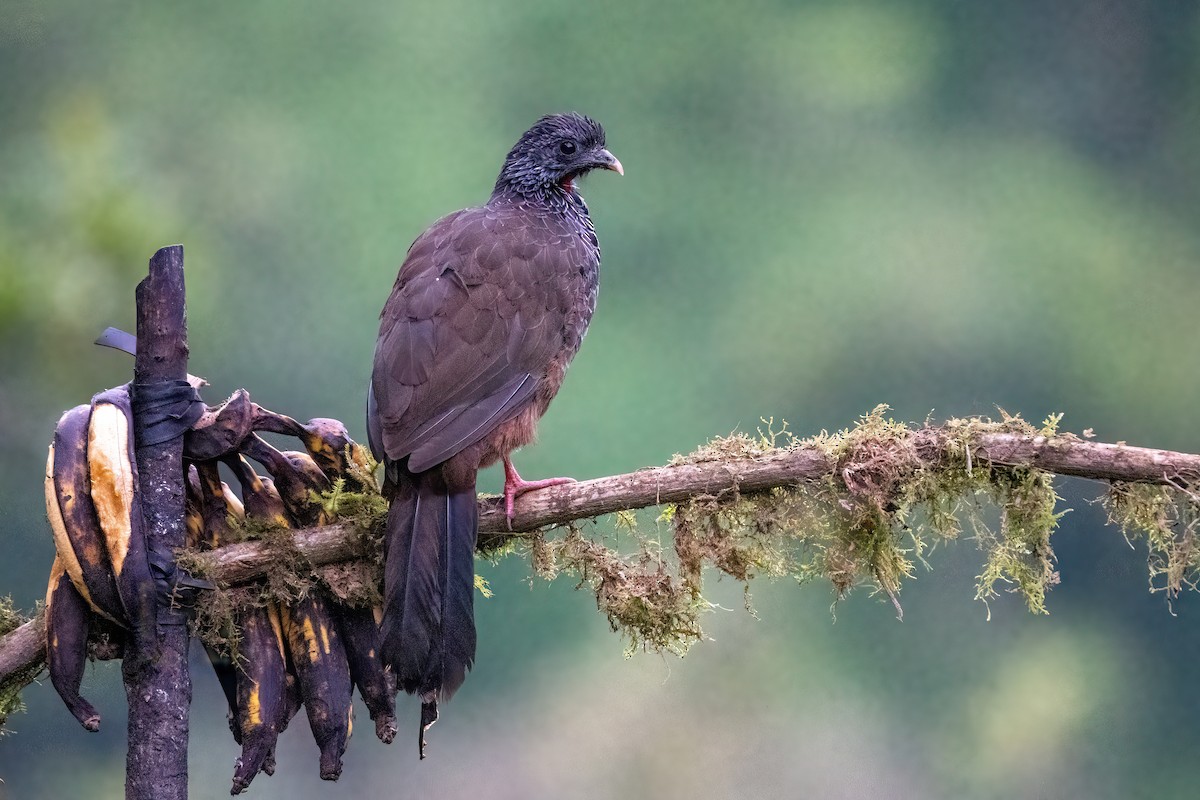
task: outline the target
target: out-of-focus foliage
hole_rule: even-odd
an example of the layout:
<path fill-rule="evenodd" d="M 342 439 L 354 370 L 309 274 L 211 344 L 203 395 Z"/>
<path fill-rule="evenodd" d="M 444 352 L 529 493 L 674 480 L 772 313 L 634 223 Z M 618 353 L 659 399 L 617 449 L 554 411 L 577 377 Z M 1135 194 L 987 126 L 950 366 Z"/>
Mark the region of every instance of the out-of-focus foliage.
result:
<path fill-rule="evenodd" d="M 212 399 L 245 385 L 259 402 L 298 417 L 339 416 L 358 437 L 377 316 L 408 242 L 439 215 L 485 199 L 505 150 L 539 113 L 574 108 L 601 119 L 628 174 L 589 177 L 584 187 L 604 249 L 603 290 L 594 328 L 534 446 L 518 457 L 523 473 L 591 476 L 633 469 L 774 414 L 802 435 L 843 427 L 863 410 L 887 401 L 902 420 L 1004 410 L 1034 419 L 1065 410 L 1064 430 L 1092 427 L 1103 439 L 1200 450 L 1194 407 L 1200 395 L 1200 18 L 1191 4 L 1078 0 L 1063 3 L 853 2 L 639 3 L 157 3 L 7 0 L 0 9 L 0 500 L 4 520 L 0 589 L 28 609 L 42 593 L 53 550 L 43 518 L 39 471 L 57 414 L 129 376 L 129 358 L 88 344 L 105 325 L 133 326 L 132 290 L 154 248 L 181 240 L 187 247 L 192 371 L 210 378 Z M 321 785 L 303 724 L 284 735 L 277 775 L 254 785 L 261 798 L 416 795 L 510 797 L 1074 797 L 1185 796 L 1194 786 L 1197 601 L 1147 593 L 1145 565 L 1088 501 L 1095 489 L 1067 482 L 1058 489 L 1072 508 L 1054 539 L 1064 582 L 1048 595 L 1049 618 L 1029 616 L 1018 597 L 971 603 L 978 557 L 965 542 L 932 554 L 940 570 L 906 589 L 903 625 L 886 604 L 854 594 L 829 615 L 829 594 L 784 583 L 754 586 L 758 621 L 741 611 L 741 587 L 727 581 L 712 636 L 681 661 L 638 655 L 629 662 L 588 594 L 532 582 L 528 564 L 481 565 L 496 596 L 479 602 L 480 663 L 433 732 L 431 759 L 420 764 L 404 736 L 389 749 L 355 736 L 340 785 Z M 120 797 L 124 718 L 116 668 L 103 664 L 87 675 L 106 722 L 99 736 L 80 731 L 47 687 L 32 687 L 0 748 L 0 798 Z M 198 660 L 191 782 L 197 798 L 225 793 L 235 754 L 215 685 Z"/>

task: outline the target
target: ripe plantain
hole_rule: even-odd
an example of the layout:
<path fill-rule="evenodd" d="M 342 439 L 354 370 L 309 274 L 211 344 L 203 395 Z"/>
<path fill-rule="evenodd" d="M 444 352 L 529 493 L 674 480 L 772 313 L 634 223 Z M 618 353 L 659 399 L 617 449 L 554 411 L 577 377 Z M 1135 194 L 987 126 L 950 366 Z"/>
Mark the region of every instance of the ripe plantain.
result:
<path fill-rule="evenodd" d="M 353 683 L 357 686 L 375 724 L 377 737 L 386 744 L 390 744 L 396 735 L 395 700 L 396 688 L 390 672 L 386 670 L 380 657 L 381 639 L 376 613 L 382 611 L 363 607 L 354 607 L 334 602 L 333 608 L 343 640 Z"/>
<path fill-rule="evenodd" d="M 280 610 L 281 623 L 298 681 L 299 689 L 313 734 L 320 751 L 320 777 L 325 780 L 338 780 L 342 770 L 342 758 L 352 731 L 353 708 L 351 679 L 346 655 L 339 632 L 328 603 L 319 592 L 314 591 L 304 599 Z"/>
<path fill-rule="evenodd" d="M 268 618 L 280 650 L 283 655 L 287 669 L 287 692 L 285 698 L 285 703 L 283 729 L 285 728 L 300 710 L 303 704 L 295 669 L 288 647 L 287 640 L 282 621 L 284 613 L 278 603 L 270 601 L 267 605 Z"/>
<path fill-rule="evenodd" d="M 269 603 L 267 607 L 251 606 L 240 608 L 233 618 L 239 632 L 236 662 L 209 649 L 209 655 L 230 705 L 230 728 L 242 749 L 235 766 L 231 794 L 238 794 L 245 790 L 260 770 L 272 775 L 275 767 L 274 752 L 278 735 L 290 722 L 289 681 L 283 640 Z M 221 482 L 216 462 L 207 461 L 196 464 L 196 480 L 192 490 L 196 496 L 204 540 L 216 548 L 230 541 L 230 518 L 240 517 L 243 512 L 241 502 L 231 506 L 229 487 Z M 230 461 L 242 485 L 249 516 L 274 524 L 286 523 L 282 503 L 269 480 L 262 480 L 240 456 Z"/>
<path fill-rule="evenodd" d="M 91 479 L 91 496 L 104 535 L 117 589 L 133 639 L 133 657 L 139 660 L 153 660 L 158 650 L 156 615 L 156 586 L 150 571 L 139 492 L 132 429 L 132 415 L 128 386 L 121 386 L 96 395 L 92 401 L 92 411 L 88 431 L 87 457 Z"/>
<path fill-rule="evenodd" d="M 232 469 L 242 488 L 245 517 L 267 525 L 284 528 L 290 526 L 286 510 L 273 481 L 269 478 L 258 475 L 243 455 L 238 454 L 221 459 Z"/>
<path fill-rule="evenodd" d="M 338 420 L 329 418 L 314 418 L 305 425 L 288 416 L 269 411 L 253 404 L 253 429 L 293 436 L 300 439 L 325 476 L 331 481 L 340 477 L 345 479 L 350 491 L 361 491 L 375 486 L 366 487 L 358 476 L 369 475 L 368 462 L 365 450 L 351 439 L 344 424 Z"/>
<path fill-rule="evenodd" d="M 202 507 L 203 500 L 197 471 L 195 465 L 187 465 L 185 485 L 185 525 L 186 531 L 185 546 L 191 549 L 202 550 L 211 548 L 214 544 L 206 540 Z"/>
<path fill-rule="evenodd" d="M 264 466 L 272 477 L 293 523 L 302 527 L 317 524 L 326 524 L 324 509 L 314 501 L 312 494 L 327 491 L 331 485 L 309 454 L 295 451 L 281 452 L 253 433 L 243 443 L 241 449 L 247 455 Z"/>
<path fill-rule="evenodd" d="M 196 475 L 195 491 L 200 512 L 204 538 L 210 548 L 232 543 L 231 521 L 244 517 L 243 505 L 234 498 L 231 504 L 232 493 L 227 485 L 221 481 L 217 461 L 198 462 L 194 467 Z"/>
<path fill-rule="evenodd" d="M 313 418 L 303 428 L 305 435 L 301 437 L 307 450 L 330 480 L 340 477 L 344 477 L 352 491 L 360 491 L 365 488 L 356 476 L 369 474 L 366 452 L 361 445 L 351 439 L 345 426 L 341 421 L 329 418 Z"/>
<path fill-rule="evenodd" d="M 273 754 L 279 733 L 287 723 L 287 672 L 280 640 L 275 634 L 266 608 L 251 607 L 241 611 L 236 617 L 240 632 L 239 657 L 236 669 L 235 737 L 242 746 L 241 755 L 236 763 L 231 794 L 238 794 L 247 787 L 259 771 L 274 772 Z"/>
<path fill-rule="evenodd" d="M 91 412 L 90 406 L 80 405 L 64 413 L 57 425 L 47 464 L 45 483 L 46 508 L 57 551 L 65 570 L 78 592 L 91 608 L 104 617 L 123 626 L 126 619 L 109 558 L 104 534 L 92 500 L 88 458 L 88 435 Z"/>
<path fill-rule="evenodd" d="M 72 715 L 89 731 L 98 731 L 101 715 L 79 694 L 87 652 L 87 644 L 92 616 L 91 610 L 66 573 L 62 559 L 56 556 L 50 575 L 46 599 L 46 632 L 47 660 L 52 684 Z"/>

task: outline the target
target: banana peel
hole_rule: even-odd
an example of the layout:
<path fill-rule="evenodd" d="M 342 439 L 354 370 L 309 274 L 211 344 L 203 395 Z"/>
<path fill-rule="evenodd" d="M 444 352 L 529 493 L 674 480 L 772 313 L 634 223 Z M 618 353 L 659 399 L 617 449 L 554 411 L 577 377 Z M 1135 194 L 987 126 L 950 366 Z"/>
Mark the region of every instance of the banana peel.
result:
<path fill-rule="evenodd" d="M 184 436 L 184 458 L 199 462 L 220 458 L 236 451 L 241 443 L 252 430 L 253 414 L 249 394 L 243 389 L 239 389 L 220 405 L 207 408 L 201 417 Z"/>
<path fill-rule="evenodd" d="M 88 457 L 88 442 L 91 406 L 80 405 L 64 413 L 56 428 L 47 463 L 45 482 L 46 507 L 58 557 L 80 596 L 98 614 L 121 626 L 127 625 L 125 614 L 111 566 L 104 534 L 91 497 L 91 481 Z"/>
<path fill-rule="evenodd" d="M 100 715 L 92 705 L 79 694 L 87 655 L 87 645 L 92 615 L 90 608 L 66 572 L 63 560 L 56 556 L 51 570 L 46 599 L 46 629 L 47 661 L 52 684 L 70 712 L 87 731 L 99 731 Z"/>
<path fill-rule="evenodd" d="M 156 586 L 150 571 L 134 453 L 133 428 L 129 389 L 127 384 L 99 394 L 93 398 L 88 433 L 87 461 L 91 478 L 91 496 L 105 541 L 117 590 L 133 640 L 133 657 L 139 661 L 154 660 L 158 651 L 156 608 Z"/>

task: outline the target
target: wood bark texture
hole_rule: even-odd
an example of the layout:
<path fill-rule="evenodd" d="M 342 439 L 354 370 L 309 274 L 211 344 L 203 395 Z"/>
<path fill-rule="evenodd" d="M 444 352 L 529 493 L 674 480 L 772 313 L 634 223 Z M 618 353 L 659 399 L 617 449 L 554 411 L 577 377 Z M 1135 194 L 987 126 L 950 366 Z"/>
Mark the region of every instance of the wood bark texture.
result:
<path fill-rule="evenodd" d="M 126 800 L 186 800 L 188 788 L 188 712 L 192 691 L 188 660 L 188 634 L 186 625 L 162 624 L 163 614 L 159 609 L 159 657 L 139 668 L 136 660 L 126 658 L 122 666 L 129 710 L 126 779 Z M 150 260 L 149 276 L 137 286 L 137 350 L 134 373 L 135 385 L 186 379 L 188 354 L 182 245 L 161 248 Z M 136 459 L 148 547 L 158 541 L 176 550 L 184 545 L 184 490 L 182 464 L 183 436 L 163 443 L 137 448 Z"/>

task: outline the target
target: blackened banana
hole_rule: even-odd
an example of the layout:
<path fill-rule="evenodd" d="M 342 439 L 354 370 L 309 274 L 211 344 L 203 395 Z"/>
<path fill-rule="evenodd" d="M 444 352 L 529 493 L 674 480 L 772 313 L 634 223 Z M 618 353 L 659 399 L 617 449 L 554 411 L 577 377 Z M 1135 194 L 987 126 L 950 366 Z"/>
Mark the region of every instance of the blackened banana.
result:
<path fill-rule="evenodd" d="M 156 587 L 150 571 L 141 505 L 139 495 L 132 426 L 132 414 L 128 386 L 121 386 L 96 395 L 92 401 L 92 411 L 88 431 L 88 461 L 91 479 L 91 495 L 104 535 L 117 589 L 134 641 L 134 655 L 140 660 L 151 660 L 156 656 L 158 648 L 156 617 Z"/>
<path fill-rule="evenodd" d="M 191 549 L 206 550 L 214 546 L 212 542 L 207 541 L 204 531 L 204 523 L 202 507 L 203 499 L 197 471 L 195 465 L 188 465 L 186 469 L 185 492 L 185 523 L 186 531 L 185 546 Z"/>
<path fill-rule="evenodd" d="M 187 530 L 187 546 L 192 549 L 207 550 L 218 546 L 222 543 L 217 534 L 207 530 L 205 522 L 205 498 L 196 464 L 189 465 L 186 486 L 185 519 Z M 236 669 L 229 654 L 205 643 L 204 648 L 227 702 L 227 720 L 237 743 L 241 744 L 240 731 L 235 721 L 237 704 Z"/>
<path fill-rule="evenodd" d="M 242 443 L 241 450 L 247 455 L 264 466 L 271 475 L 287 509 L 289 515 L 295 525 L 302 527 L 326 522 L 323 508 L 312 500 L 311 492 L 319 493 L 328 489 L 331 484 L 310 456 L 296 451 L 281 452 L 253 433 Z"/>
<path fill-rule="evenodd" d="M 278 735 L 287 722 L 287 672 L 279 640 L 272 627 L 266 608 L 251 607 L 239 613 L 237 623 L 240 629 L 239 657 L 236 675 L 236 736 L 242 745 L 241 755 L 236 764 L 231 794 L 238 794 L 246 788 L 260 770 L 274 771 L 273 754 Z"/>
<path fill-rule="evenodd" d="M 307 450 L 324 473 L 331 481 L 339 477 L 344 478 L 350 491 L 361 491 L 365 489 L 357 475 L 365 475 L 369 473 L 366 453 L 362 446 L 351 439 L 345 426 L 341 421 L 329 418 L 314 418 L 302 427 L 304 434 L 301 438 Z"/>
<path fill-rule="evenodd" d="M 46 506 L 57 551 L 65 570 L 81 596 L 97 613 L 123 626 L 126 619 L 108 554 L 104 535 L 91 496 L 91 482 L 88 457 L 88 442 L 91 407 L 82 404 L 64 413 L 57 425 L 47 464 L 45 483 Z"/>
<path fill-rule="evenodd" d="M 267 606 L 268 618 L 287 668 L 287 688 L 285 702 L 284 720 L 282 724 L 281 730 L 285 729 L 301 708 L 303 703 L 294 664 L 288 648 L 287 639 L 283 624 L 283 619 L 286 613 L 277 602 L 269 602 Z"/>
<path fill-rule="evenodd" d="M 232 469 L 242 488 L 243 496 L 244 514 L 246 518 L 277 527 L 289 527 L 290 524 L 286 510 L 273 481 L 269 478 L 258 475 L 246 459 L 239 454 L 221 460 Z"/>
<path fill-rule="evenodd" d="M 320 751 L 320 777 L 325 780 L 337 780 L 342 770 L 341 759 L 352 731 L 352 688 L 346 654 L 328 603 L 319 592 L 315 592 L 288 608 L 281 608 L 281 620 L 298 680 L 299 688 L 313 734 Z"/>
<path fill-rule="evenodd" d="M 260 771 L 273 774 L 275 766 L 274 752 L 278 734 L 286 727 L 295 711 L 291 710 L 294 679 L 289 675 L 285 660 L 286 651 L 274 604 L 239 609 L 233 621 L 240 633 L 236 664 L 230 663 L 226 675 L 232 678 L 232 695 L 219 658 L 210 657 L 226 692 L 231 711 L 230 724 L 235 739 L 243 748 L 235 766 L 231 794 L 241 793 Z M 228 543 L 230 517 L 239 518 L 243 515 L 283 527 L 287 522 L 282 502 L 269 479 L 261 479 L 240 455 L 226 459 L 241 483 L 246 505 L 245 513 L 241 503 L 231 504 L 229 487 L 222 483 L 215 462 L 202 462 L 196 465 L 196 491 L 206 540 L 218 546 Z"/>
<path fill-rule="evenodd" d="M 303 702 L 314 737 L 321 751 L 320 774 L 324 780 L 337 780 L 342 770 L 341 758 L 352 729 L 352 688 L 348 662 L 338 629 L 327 602 L 320 594 L 314 592 L 289 607 L 269 605 L 266 610 L 266 625 L 250 625 L 258 631 L 270 631 L 274 644 L 287 643 L 278 676 L 283 680 L 280 721 L 274 732 L 276 737 Z M 223 459 L 234 471 L 242 486 L 246 517 L 291 528 L 291 516 L 272 480 L 258 475 L 243 456 Z M 269 748 L 264 756 L 261 748 L 249 753 L 244 749 L 251 745 L 243 729 L 244 757 L 235 778 L 235 789 L 254 774 L 250 768 L 270 769 L 273 764 Z M 304 480 L 303 474 L 282 454 L 262 442 L 267 451 L 259 450 L 259 454 L 270 460 L 283 481 L 291 480 L 293 488 Z M 247 712 L 239 689 L 238 715 Z"/>
<path fill-rule="evenodd" d="M 352 679 L 364 701 L 375 724 L 377 737 L 385 743 L 391 743 L 396 733 L 395 706 L 396 689 L 390 672 L 386 670 L 380 657 L 381 639 L 375 611 L 365 607 L 353 607 L 334 602 L 333 609 L 342 637 Z"/>
<path fill-rule="evenodd" d="M 46 630 L 47 660 L 52 684 L 72 715 L 89 731 L 99 730 L 100 714 L 79 694 L 87 655 L 87 643 L 92 615 L 91 610 L 66 573 L 61 558 L 56 557 L 51 570 L 46 599 Z"/>
<path fill-rule="evenodd" d="M 368 474 L 366 453 L 362 446 L 351 439 L 344 424 L 338 420 L 327 418 L 314 418 L 304 425 L 290 417 L 272 412 L 253 403 L 253 429 L 298 437 L 330 482 L 340 477 L 346 479 L 348 488 L 354 491 L 361 491 L 365 488 L 349 467 L 353 464 L 359 474 Z"/>
<path fill-rule="evenodd" d="M 199 504 L 206 540 L 212 548 L 231 543 L 231 520 L 240 518 L 244 513 L 240 502 L 235 506 L 230 506 L 229 499 L 231 493 L 226 485 L 221 481 L 217 461 L 204 461 L 195 465 L 197 480 L 196 490 L 199 495 Z"/>
<path fill-rule="evenodd" d="M 186 433 L 184 439 L 184 457 L 194 461 L 204 461 L 218 458 L 236 451 L 240 443 L 250 432 L 253 419 L 252 406 L 248 393 L 240 388 L 221 404 L 215 407 L 208 407 L 202 416 Z"/>

